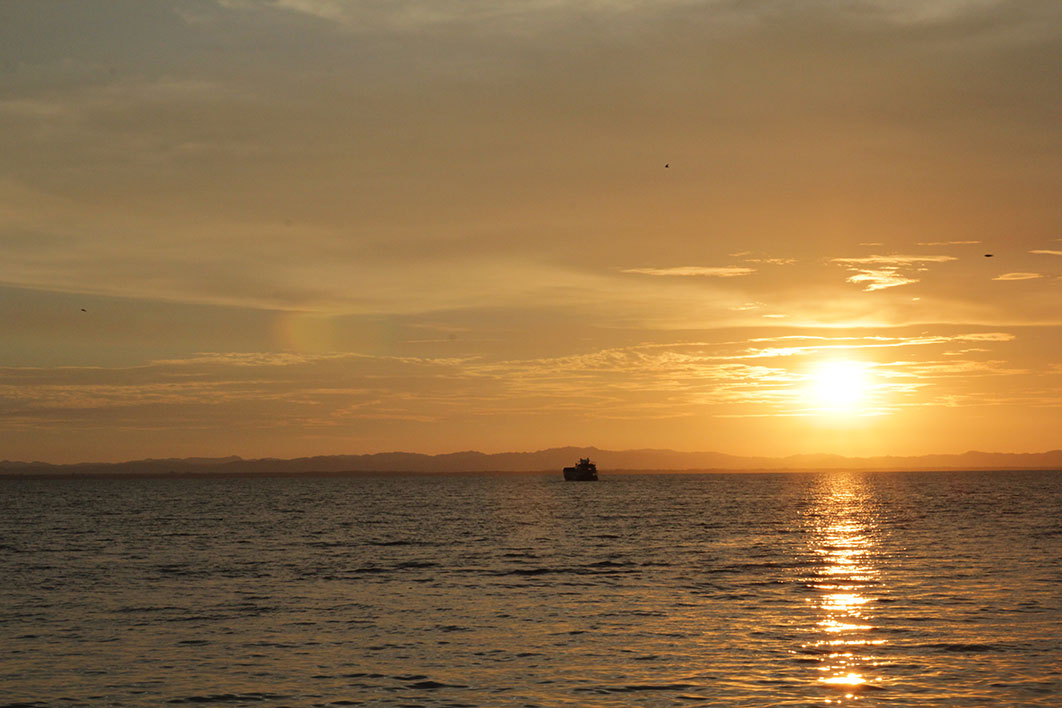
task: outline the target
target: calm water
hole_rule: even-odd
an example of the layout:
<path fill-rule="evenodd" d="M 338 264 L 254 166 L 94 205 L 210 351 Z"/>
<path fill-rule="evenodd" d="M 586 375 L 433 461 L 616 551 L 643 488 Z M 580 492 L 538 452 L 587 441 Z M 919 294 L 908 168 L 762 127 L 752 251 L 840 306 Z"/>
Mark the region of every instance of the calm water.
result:
<path fill-rule="evenodd" d="M 558 475 L 246 479 L 0 480 L 0 705 L 521 706 L 1062 706 L 1062 473 L 825 473 L 821 474 L 608 476 L 596 484 L 563 483 Z"/>

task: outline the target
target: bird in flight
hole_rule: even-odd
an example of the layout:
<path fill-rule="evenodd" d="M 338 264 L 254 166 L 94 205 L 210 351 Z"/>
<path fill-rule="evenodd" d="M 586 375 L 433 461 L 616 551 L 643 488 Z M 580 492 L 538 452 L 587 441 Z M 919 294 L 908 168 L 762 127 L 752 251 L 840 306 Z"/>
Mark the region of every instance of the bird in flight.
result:
<path fill-rule="evenodd" d="M 993 257 L 993 254 L 984 254 L 984 257 L 988 258 Z"/>
<path fill-rule="evenodd" d="M 84 308 L 81 308 L 81 312 L 86 312 L 88 311 Z"/>
<path fill-rule="evenodd" d="M 669 168 L 669 163 L 666 163 L 665 166 L 665 168 Z"/>

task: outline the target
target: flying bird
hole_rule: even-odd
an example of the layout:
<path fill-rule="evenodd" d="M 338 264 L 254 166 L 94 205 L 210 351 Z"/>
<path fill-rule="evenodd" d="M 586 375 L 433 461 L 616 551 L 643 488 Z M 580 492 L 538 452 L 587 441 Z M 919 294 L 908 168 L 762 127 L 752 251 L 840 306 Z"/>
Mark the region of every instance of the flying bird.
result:
<path fill-rule="evenodd" d="M 669 163 L 666 163 L 665 166 L 665 168 L 669 168 Z"/>
<path fill-rule="evenodd" d="M 84 308 L 81 308 L 81 312 L 86 312 L 88 311 Z"/>
<path fill-rule="evenodd" d="M 993 254 L 984 254 L 984 257 L 988 258 L 993 257 Z"/>

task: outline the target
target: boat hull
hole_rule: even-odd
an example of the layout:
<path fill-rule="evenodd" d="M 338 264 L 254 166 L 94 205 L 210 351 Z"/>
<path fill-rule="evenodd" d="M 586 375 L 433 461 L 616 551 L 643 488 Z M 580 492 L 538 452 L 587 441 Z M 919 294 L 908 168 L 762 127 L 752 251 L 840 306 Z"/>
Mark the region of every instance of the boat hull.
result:
<path fill-rule="evenodd" d="M 596 470 L 587 470 L 574 467 L 567 467 L 563 469 L 564 479 L 567 481 L 598 481 Z"/>

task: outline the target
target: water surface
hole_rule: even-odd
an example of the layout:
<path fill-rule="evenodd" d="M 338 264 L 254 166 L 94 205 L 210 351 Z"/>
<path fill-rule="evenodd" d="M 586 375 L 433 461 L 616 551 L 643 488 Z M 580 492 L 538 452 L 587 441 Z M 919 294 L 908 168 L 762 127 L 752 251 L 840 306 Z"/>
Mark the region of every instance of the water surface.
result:
<path fill-rule="evenodd" d="M 563 483 L 557 475 L 394 476 L 323 478 L 0 480 L 0 705 L 509 706 L 1059 706 L 1062 659 L 1062 474 L 1046 472 L 853 473 L 614 475 L 603 472 L 599 484 Z"/>

